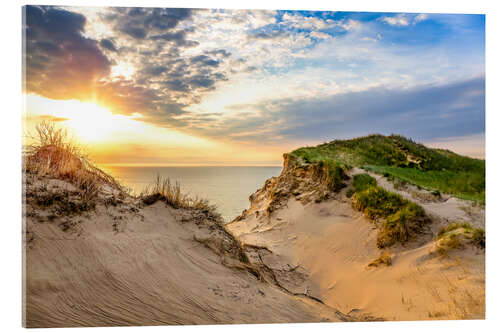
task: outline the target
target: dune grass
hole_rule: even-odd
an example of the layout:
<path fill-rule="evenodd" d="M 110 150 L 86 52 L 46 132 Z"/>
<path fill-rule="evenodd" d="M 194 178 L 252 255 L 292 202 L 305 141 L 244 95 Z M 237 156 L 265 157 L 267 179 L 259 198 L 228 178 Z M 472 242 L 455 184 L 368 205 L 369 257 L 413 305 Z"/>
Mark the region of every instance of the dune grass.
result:
<path fill-rule="evenodd" d="M 354 166 L 402 180 L 425 188 L 451 194 L 460 198 L 471 200 L 484 204 L 485 200 L 485 161 L 462 156 L 447 150 L 428 148 L 411 140 L 398 135 L 385 136 L 381 135 L 372 135 L 348 140 L 336 140 L 313 147 L 299 148 L 289 154 L 298 163 L 314 164 L 319 163 L 335 163 L 339 165 L 349 167 Z"/>
<path fill-rule="evenodd" d="M 151 205 L 159 201 L 163 201 L 170 206 L 174 208 L 196 209 L 202 211 L 208 216 L 217 221 L 223 221 L 222 216 L 218 213 L 215 205 L 211 205 L 207 199 L 190 196 L 182 193 L 179 182 L 173 182 L 168 178 L 163 177 L 158 174 L 152 184 L 144 189 L 142 193 L 139 196 L 144 204 Z"/>
<path fill-rule="evenodd" d="M 353 179 L 353 183 L 354 189 L 356 192 L 360 192 L 368 187 L 377 185 L 376 179 L 372 177 L 368 174 L 364 173 L 365 174 L 358 174 L 354 175 Z"/>
<path fill-rule="evenodd" d="M 35 127 L 36 133 L 29 136 L 31 143 L 24 146 L 25 150 L 23 158 L 24 165 L 23 165 L 25 172 L 35 173 L 41 176 L 47 176 L 55 178 L 67 180 L 81 189 L 84 196 L 89 196 L 99 184 L 107 184 L 119 190 L 124 190 L 120 184 L 110 175 L 101 170 L 92 163 L 89 158 L 84 149 L 72 139 L 64 128 L 59 128 L 52 122 L 47 122 L 43 121 Z"/>
<path fill-rule="evenodd" d="M 119 191 L 121 195 L 129 191 L 115 180 L 112 176 L 101 170 L 92 163 L 82 147 L 70 137 L 65 129 L 57 126 L 52 122 L 42 122 L 36 126 L 35 133 L 28 136 L 30 144 L 25 146 L 23 165 L 24 172 L 39 176 L 69 181 L 79 189 L 78 194 L 85 207 L 94 207 L 101 185 L 107 185 Z M 215 206 L 210 204 L 207 200 L 182 194 L 179 182 L 174 183 L 168 178 L 162 178 L 158 174 L 154 181 L 138 196 L 145 204 L 150 205 L 160 200 L 175 208 L 188 208 L 197 209 L 203 212 L 208 216 L 218 221 L 222 219 Z M 56 204 L 60 206 L 67 201 L 70 202 L 66 206 L 65 211 L 74 206 L 76 211 L 81 211 L 80 206 L 75 206 L 76 203 L 68 199 L 68 195 L 46 191 L 39 191 L 36 202 L 41 206 L 49 206 Z"/>
<path fill-rule="evenodd" d="M 464 222 L 455 222 L 457 223 L 452 223 L 441 229 L 438 233 L 436 241 L 436 247 L 441 254 L 445 254 L 451 249 L 463 247 L 465 241 L 480 248 L 485 248 L 485 232 L 483 228 L 474 227 L 470 223 Z"/>
<path fill-rule="evenodd" d="M 345 186 L 344 181 L 348 179 L 346 171 L 346 167 L 339 164 L 333 161 L 323 160 L 314 165 L 314 173 L 317 178 L 322 182 L 326 183 L 327 187 L 332 191 L 337 192 Z"/>
<path fill-rule="evenodd" d="M 392 264 L 392 258 L 390 254 L 386 252 L 382 252 L 377 259 L 374 260 L 368 264 L 368 267 L 377 267 L 383 265 L 387 266 L 391 266 Z"/>
<path fill-rule="evenodd" d="M 40 197 L 37 202 L 47 203 L 52 202 L 64 207 L 64 213 L 71 213 L 71 209 L 76 212 L 90 209 L 95 206 L 95 201 L 98 196 L 98 187 L 105 184 L 121 193 L 125 190 L 114 178 L 98 168 L 90 161 L 83 148 L 72 139 L 64 128 L 59 128 L 52 122 L 42 122 L 36 126 L 35 133 L 30 134 L 28 138 L 30 143 L 24 146 L 23 161 L 23 169 L 25 173 L 41 177 L 65 180 L 72 184 L 78 189 L 77 193 L 78 201 L 61 197 L 56 193 L 37 193 Z"/>
<path fill-rule="evenodd" d="M 366 174 L 355 175 L 353 182 L 355 191 L 354 198 L 354 206 L 371 219 L 375 221 L 381 220 L 379 227 L 379 232 L 377 238 L 377 247 L 382 248 L 389 247 L 397 243 L 405 243 L 410 240 L 413 236 L 422 232 L 424 226 L 430 221 L 422 207 L 417 204 L 407 200 L 395 193 L 388 191 L 381 187 L 377 186 L 374 178 Z"/>
<path fill-rule="evenodd" d="M 463 171 L 459 172 L 447 171 L 448 170 L 441 171 L 433 170 L 424 172 L 416 169 L 408 168 L 402 168 L 387 166 L 381 166 L 365 165 L 363 169 L 380 174 L 388 174 L 400 181 L 404 181 L 432 191 L 437 191 L 450 194 L 461 199 L 476 201 L 484 205 L 485 201 L 485 179 L 484 174 L 467 172 Z"/>

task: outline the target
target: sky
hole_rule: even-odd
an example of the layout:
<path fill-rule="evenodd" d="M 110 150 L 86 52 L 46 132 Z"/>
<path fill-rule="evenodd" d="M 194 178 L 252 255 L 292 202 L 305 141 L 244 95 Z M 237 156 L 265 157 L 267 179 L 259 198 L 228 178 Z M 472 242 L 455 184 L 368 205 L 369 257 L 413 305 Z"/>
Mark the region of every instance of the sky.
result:
<path fill-rule="evenodd" d="M 485 114 L 485 15 L 450 14 L 334 12 L 147 8 L 26 6 L 23 19 L 25 48 L 23 92 L 25 96 L 25 128 L 29 133 L 39 121 L 51 120 L 67 128 L 86 147 L 95 161 L 102 164 L 151 165 L 190 165 L 207 164 L 242 165 L 279 165 L 284 152 L 303 146 L 376 133 L 401 134 L 433 147 L 444 147 L 473 157 L 484 158 Z"/>

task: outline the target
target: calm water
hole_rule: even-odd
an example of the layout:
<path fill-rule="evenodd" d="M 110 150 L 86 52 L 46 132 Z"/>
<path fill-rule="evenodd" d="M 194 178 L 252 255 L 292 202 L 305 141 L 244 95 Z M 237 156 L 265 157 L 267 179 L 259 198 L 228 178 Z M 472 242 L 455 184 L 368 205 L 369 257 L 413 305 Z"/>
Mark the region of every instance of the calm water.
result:
<path fill-rule="evenodd" d="M 219 211 L 226 221 L 230 221 L 241 213 L 245 209 L 249 207 L 248 196 L 263 186 L 268 178 L 279 175 L 282 167 L 244 166 L 212 166 L 190 167 L 140 167 L 106 166 L 102 168 L 109 172 L 124 185 L 131 188 L 134 192 L 139 193 L 148 185 L 153 182 L 157 174 L 163 177 L 169 177 L 172 181 L 180 183 L 182 193 L 207 199 L 212 203 L 217 205 Z"/>

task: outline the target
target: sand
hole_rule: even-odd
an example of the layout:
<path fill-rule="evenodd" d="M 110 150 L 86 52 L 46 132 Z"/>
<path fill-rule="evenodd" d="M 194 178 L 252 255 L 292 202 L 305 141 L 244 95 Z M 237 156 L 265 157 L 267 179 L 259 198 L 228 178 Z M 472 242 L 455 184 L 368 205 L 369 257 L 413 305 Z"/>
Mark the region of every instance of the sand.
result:
<path fill-rule="evenodd" d="M 147 206 L 138 198 L 122 194 L 111 186 L 100 186 L 96 207 L 79 212 L 56 210 L 58 202 L 43 206 L 44 195 L 59 195 L 57 200 L 71 203 L 77 189 L 66 181 L 27 175 L 26 184 L 24 250 L 25 265 L 24 324 L 28 327 L 110 326 L 121 325 L 213 324 L 394 320 L 457 319 L 484 319 L 484 251 L 474 246 L 465 246 L 442 255 L 436 252 L 434 237 L 440 227 L 455 221 L 469 221 L 475 225 L 484 226 L 484 208 L 450 197 L 435 199 L 426 192 L 410 187 L 395 189 L 393 184 L 376 175 L 379 184 L 421 204 L 433 221 L 423 234 L 404 246 L 398 245 L 389 250 L 393 265 L 368 266 L 382 253 L 375 243 L 377 230 L 374 224 L 353 208 L 343 189 L 339 194 L 325 193 L 322 185 L 303 169 L 292 175 L 286 163 L 282 176 L 268 180 L 262 189 L 251 195 L 251 205 L 241 216 L 224 227 L 202 210 L 173 208 L 162 201 Z M 362 171 L 353 169 L 351 175 Z"/>
<path fill-rule="evenodd" d="M 69 216 L 60 215 L 52 216 L 51 210 L 35 206 L 31 197 L 41 192 L 42 185 L 50 191 L 72 191 L 75 187 L 63 181 L 30 179 L 27 187 L 28 199 L 26 204 L 25 275 L 25 327 L 38 327 L 191 324 L 216 324 L 337 321 L 349 319 L 333 309 L 306 297 L 294 296 L 267 282 L 260 280 L 244 267 L 238 259 L 234 239 L 199 212 L 187 209 L 173 209 L 160 201 L 150 206 L 144 206 L 136 199 L 128 197 L 122 202 L 103 204 L 113 190 L 101 190 L 102 200 L 94 210 Z"/>
<path fill-rule="evenodd" d="M 457 220 L 468 221 L 475 225 L 484 225 L 484 209 L 467 202 L 453 198 L 438 202 L 425 202 L 414 198 L 410 193 L 417 189 L 411 188 L 397 192 L 422 205 L 433 221 L 425 234 L 405 246 L 397 246 L 389 250 L 393 265 L 373 267 L 367 266 L 382 253 L 376 246 L 377 229 L 375 225 L 352 207 L 351 202 L 345 195 L 345 189 L 335 197 L 319 203 L 312 201 L 304 204 L 294 197 L 287 198 L 281 209 L 269 214 L 265 213 L 269 201 L 263 193 L 257 192 L 252 196 L 253 200 L 251 207 L 242 217 L 226 226 L 244 244 L 265 247 L 277 257 L 294 267 L 300 267 L 304 275 L 303 288 L 310 295 L 347 314 L 354 314 L 366 320 L 378 320 L 477 319 L 484 318 L 485 302 L 484 250 L 471 246 L 451 251 L 445 255 L 438 254 L 435 250 L 434 236 L 440 226 Z M 378 184 L 394 191 L 394 186 L 377 175 Z M 466 214 L 467 210 L 473 210 L 474 214 Z M 355 169 L 351 175 L 361 171 Z"/>

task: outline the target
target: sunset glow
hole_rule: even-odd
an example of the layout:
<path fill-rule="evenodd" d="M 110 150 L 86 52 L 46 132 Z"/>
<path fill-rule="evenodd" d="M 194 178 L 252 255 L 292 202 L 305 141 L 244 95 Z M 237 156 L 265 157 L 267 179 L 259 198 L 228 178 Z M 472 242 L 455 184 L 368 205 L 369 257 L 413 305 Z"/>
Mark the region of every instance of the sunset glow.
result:
<path fill-rule="evenodd" d="M 337 12 L 305 12 L 260 10 L 213 10 L 27 6 L 26 11 L 27 64 L 24 85 L 26 129 L 31 131 L 37 122 L 49 119 L 66 128 L 87 147 L 98 162 L 121 164 L 234 164 L 280 165 L 283 153 L 302 146 L 376 133 L 387 134 L 396 133 L 476 157 L 484 157 L 481 139 L 484 135 L 484 15 L 410 14 Z"/>

